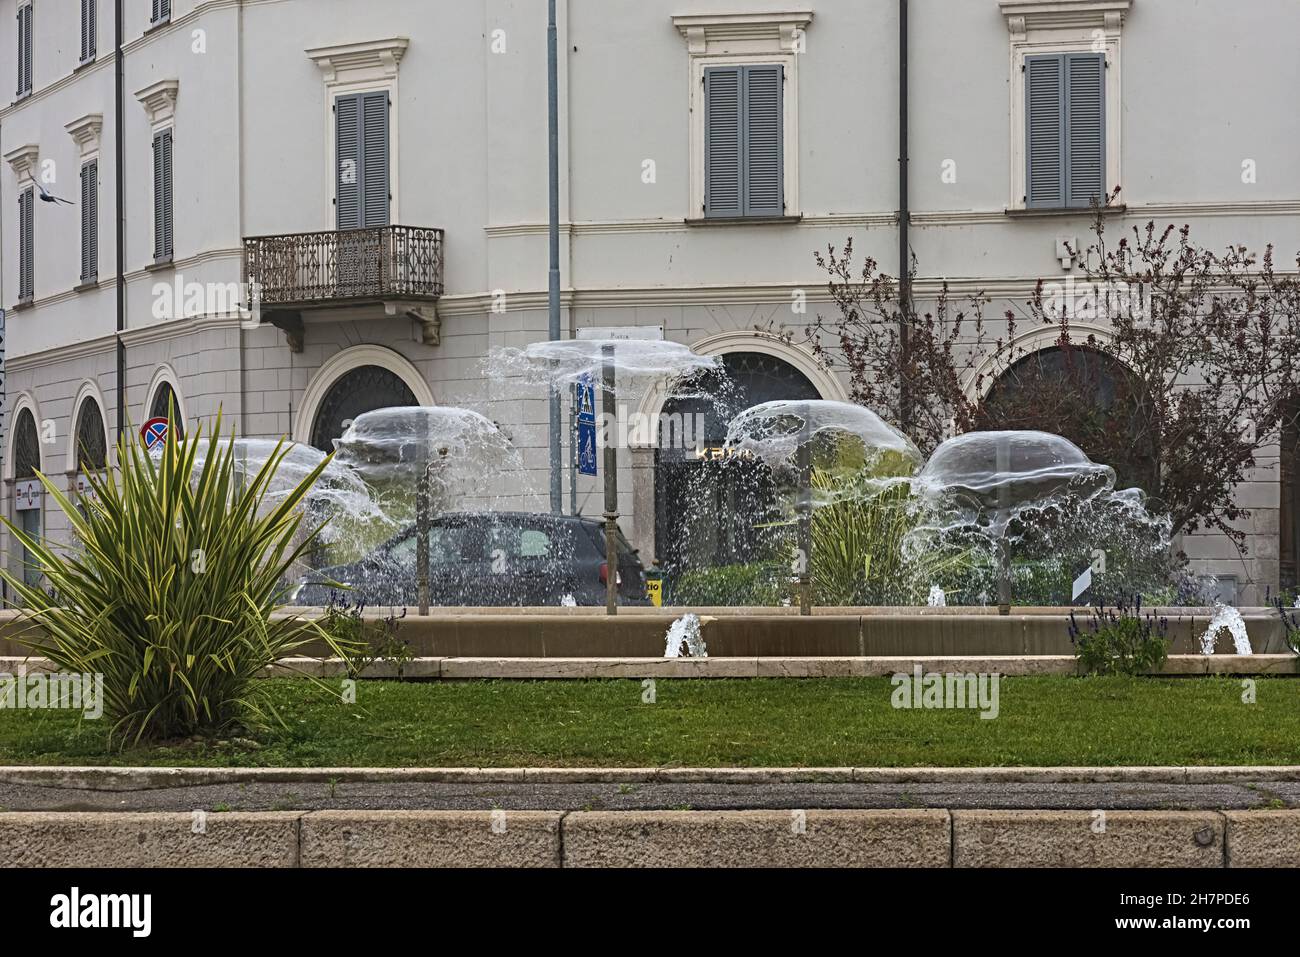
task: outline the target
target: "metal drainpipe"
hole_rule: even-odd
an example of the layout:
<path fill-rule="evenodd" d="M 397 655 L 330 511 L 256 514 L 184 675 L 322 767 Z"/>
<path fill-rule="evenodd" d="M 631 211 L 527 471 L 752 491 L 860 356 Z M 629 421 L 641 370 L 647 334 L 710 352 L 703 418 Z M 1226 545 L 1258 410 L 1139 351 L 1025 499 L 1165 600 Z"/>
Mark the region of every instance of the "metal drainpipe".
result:
<path fill-rule="evenodd" d="M 115 70 L 115 236 L 116 258 L 116 333 L 117 415 L 117 437 L 120 445 L 126 428 L 126 352 L 122 334 L 126 327 L 125 262 L 124 248 L 125 228 L 125 195 L 124 180 L 125 158 L 123 30 L 123 0 L 115 0 L 115 41 L 114 48 Z"/>
<path fill-rule="evenodd" d="M 906 370 L 910 358 L 909 325 L 912 318 L 909 233 L 910 217 L 908 170 L 909 162 L 908 55 L 908 0 L 899 0 L 899 280 L 900 327 L 899 332 L 900 357 L 899 406 L 900 426 L 907 433 L 912 419 L 912 404 Z"/>

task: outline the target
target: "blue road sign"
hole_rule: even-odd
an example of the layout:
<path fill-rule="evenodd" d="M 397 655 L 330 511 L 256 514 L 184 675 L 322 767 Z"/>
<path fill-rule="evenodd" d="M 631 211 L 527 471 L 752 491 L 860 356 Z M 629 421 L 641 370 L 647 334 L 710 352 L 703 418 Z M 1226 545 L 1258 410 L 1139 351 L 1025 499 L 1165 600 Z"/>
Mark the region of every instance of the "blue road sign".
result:
<path fill-rule="evenodd" d="M 596 426 L 594 421 L 579 420 L 577 424 L 578 452 L 578 470 L 580 474 L 591 476 L 597 476 L 597 457 Z"/>
<path fill-rule="evenodd" d="M 577 382 L 576 396 L 577 406 L 577 417 L 580 422 L 594 423 L 596 418 L 595 403 L 595 390 L 594 377 L 590 374 L 584 374 Z"/>

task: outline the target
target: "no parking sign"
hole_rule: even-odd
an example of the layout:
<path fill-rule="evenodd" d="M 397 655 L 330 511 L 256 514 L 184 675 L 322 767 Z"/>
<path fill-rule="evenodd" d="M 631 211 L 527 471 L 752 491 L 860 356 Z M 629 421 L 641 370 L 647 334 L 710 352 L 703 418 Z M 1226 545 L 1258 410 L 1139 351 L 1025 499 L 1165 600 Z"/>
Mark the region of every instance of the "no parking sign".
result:
<path fill-rule="evenodd" d="M 140 436 L 146 450 L 151 451 L 157 448 L 161 448 L 165 442 L 169 426 L 169 420 L 165 417 L 156 417 L 148 420 L 141 429 Z"/>

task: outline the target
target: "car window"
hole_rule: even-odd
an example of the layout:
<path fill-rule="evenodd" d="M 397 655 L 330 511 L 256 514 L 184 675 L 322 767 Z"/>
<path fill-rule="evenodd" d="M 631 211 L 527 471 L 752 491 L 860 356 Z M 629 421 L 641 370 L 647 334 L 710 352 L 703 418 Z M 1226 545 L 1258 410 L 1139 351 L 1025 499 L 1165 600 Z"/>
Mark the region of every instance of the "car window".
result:
<path fill-rule="evenodd" d="M 500 553 L 509 559 L 546 559 L 552 556 L 553 544 L 551 535 L 545 530 L 534 528 L 520 528 L 512 526 L 491 526 L 488 531 L 488 551 L 491 556 Z"/>
<path fill-rule="evenodd" d="M 463 561 L 468 560 L 471 549 L 471 531 L 463 526 L 435 526 L 429 529 L 429 560 L 431 564 L 459 564 Z M 389 552 L 392 559 L 402 564 L 414 564 L 416 560 L 416 536 L 412 534 L 395 545 Z"/>

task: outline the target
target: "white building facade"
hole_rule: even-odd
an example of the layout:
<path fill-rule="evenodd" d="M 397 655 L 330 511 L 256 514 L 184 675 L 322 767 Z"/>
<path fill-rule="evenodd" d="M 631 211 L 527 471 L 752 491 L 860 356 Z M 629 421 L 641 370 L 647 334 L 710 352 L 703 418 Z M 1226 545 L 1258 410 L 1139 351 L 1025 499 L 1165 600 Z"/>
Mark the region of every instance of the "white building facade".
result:
<path fill-rule="evenodd" d="M 6 309 L 2 507 L 13 521 L 56 538 L 67 529 L 57 507 L 29 484 L 35 468 L 76 492 L 81 448 L 100 432 L 106 462 L 124 416 L 135 428 L 172 402 L 188 428 L 221 410 L 243 435 L 327 445 L 349 418 L 383 404 L 475 407 L 497 421 L 523 455 L 543 496 L 547 485 L 547 401 L 508 394 L 482 368 L 490 349 L 546 339 L 548 241 L 546 3 L 537 0 L 122 0 L 122 109 L 115 103 L 114 4 L 105 0 L 0 0 L 0 72 L 16 80 L 16 97 L 0 110 L 0 304 Z M 763 329 L 799 329 L 831 306 L 813 251 L 846 240 L 896 274 L 900 233 L 899 0 L 558 0 L 562 325 L 567 338 L 588 327 L 651 326 L 703 353 L 730 357 L 762 397 L 848 398 L 847 380 Z M 1086 241 L 1092 216 L 1076 200 L 1097 184 L 1124 189 L 1118 223 L 1185 222 L 1204 246 L 1274 244 L 1283 261 L 1300 248 L 1300 59 L 1300 4 L 1283 0 L 911 0 L 908 26 L 909 232 L 922 300 L 946 280 L 956 295 L 985 292 L 997 302 L 1024 302 L 1038 282 L 1072 275 L 1060 240 Z M 1273 451 L 1237 494 L 1251 514 L 1246 556 L 1219 534 L 1184 537 L 1195 570 L 1225 577 L 1245 604 L 1296 580 L 1297 496 L 1292 452 Z M 1077 148 L 1056 186 L 1028 156 L 1037 140 L 1026 107 L 1035 70 L 1053 70 L 1092 95 L 1091 161 Z M 644 556 L 663 555 L 676 521 L 660 453 L 647 446 L 620 450 L 622 525 Z M 597 479 L 579 478 L 576 498 L 587 515 L 602 511 Z M 249 314 L 246 278 L 259 280 L 261 304 Z M 1024 328 L 1026 347 L 1051 344 L 1041 330 Z M 651 392 L 637 412 L 658 413 L 664 397 Z M 3 535 L 8 567 L 22 565 Z"/>

